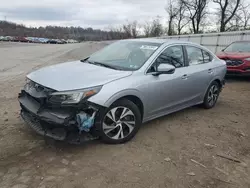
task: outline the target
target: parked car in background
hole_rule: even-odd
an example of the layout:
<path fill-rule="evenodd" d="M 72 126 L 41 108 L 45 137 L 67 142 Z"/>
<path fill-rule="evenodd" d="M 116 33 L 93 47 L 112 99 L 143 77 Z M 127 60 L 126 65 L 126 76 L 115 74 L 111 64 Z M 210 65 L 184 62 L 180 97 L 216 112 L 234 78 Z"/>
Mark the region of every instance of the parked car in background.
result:
<path fill-rule="evenodd" d="M 57 44 L 59 42 L 55 39 L 49 39 L 47 42 L 47 43 L 52 44 Z"/>
<path fill-rule="evenodd" d="M 40 43 L 47 43 L 49 39 L 45 38 L 39 38 Z"/>
<path fill-rule="evenodd" d="M 195 105 L 202 104 L 204 108 L 209 109 L 214 107 L 224 84 L 224 77 L 226 73 L 226 63 L 218 58 L 210 51 L 206 48 L 193 43 L 172 40 L 154 39 L 135 39 L 131 40 L 124 40 L 116 42 L 95 53 L 89 57 L 80 61 L 77 61 L 55 65 L 43 68 L 27 75 L 27 82 L 23 89 L 19 95 L 19 100 L 21 107 L 21 116 L 38 134 L 60 140 L 69 140 L 74 139 L 78 140 L 79 136 L 85 135 L 87 140 L 91 135 L 94 138 L 98 137 L 103 141 L 107 143 L 116 144 L 123 143 L 133 138 L 139 129 L 142 123 L 180 110 Z"/>
<path fill-rule="evenodd" d="M 10 36 L 0 36 L 0 41 L 5 41 L 20 42 L 37 43 L 42 43 L 59 44 L 65 44 L 69 42 L 67 41 L 72 41 L 68 43 L 73 43 L 77 42 L 77 41 L 70 39 L 67 40 L 63 39 L 50 39 L 46 38 L 32 37 L 26 37 L 14 36 L 16 37 Z"/>
<path fill-rule="evenodd" d="M 79 41 L 71 39 L 67 39 L 66 42 L 67 43 L 77 43 Z"/>
<path fill-rule="evenodd" d="M 62 44 L 66 44 L 67 43 L 65 39 L 60 39 Z"/>
<path fill-rule="evenodd" d="M 40 41 L 35 37 L 26 37 L 27 41 L 31 43 L 39 43 Z"/>
<path fill-rule="evenodd" d="M 221 52 L 216 55 L 221 59 L 226 61 L 227 67 L 227 74 L 230 75 L 245 75 L 250 76 L 250 41 L 237 41 L 232 43 L 228 46 Z"/>
<path fill-rule="evenodd" d="M 39 39 L 41 38 L 34 37 L 32 40 L 33 43 L 41 43 L 43 42 Z"/>
<path fill-rule="evenodd" d="M 58 45 L 59 44 L 65 44 L 66 42 L 64 40 L 60 39 L 55 39 Z"/>
<path fill-rule="evenodd" d="M 33 41 L 32 42 L 33 38 L 34 37 L 27 37 L 26 36 L 27 42 L 32 43 Z"/>
<path fill-rule="evenodd" d="M 16 42 L 28 42 L 28 40 L 24 37 L 14 37 L 13 41 Z"/>
<path fill-rule="evenodd" d="M 1 40 L 4 41 L 14 41 L 14 37 L 10 36 L 3 36 Z"/>

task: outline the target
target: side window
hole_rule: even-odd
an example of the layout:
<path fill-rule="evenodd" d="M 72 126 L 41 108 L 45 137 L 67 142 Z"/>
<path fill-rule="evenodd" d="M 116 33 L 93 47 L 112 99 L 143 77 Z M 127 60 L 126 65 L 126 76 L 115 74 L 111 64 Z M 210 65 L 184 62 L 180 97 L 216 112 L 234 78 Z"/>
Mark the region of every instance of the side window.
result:
<path fill-rule="evenodd" d="M 212 61 L 213 59 L 212 55 L 208 52 L 203 50 L 202 49 L 204 59 L 204 63 L 208 63 Z"/>
<path fill-rule="evenodd" d="M 187 53 L 189 65 L 193 65 L 202 64 L 204 63 L 203 58 L 202 50 L 196 47 L 188 46 L 186 46 Z"/>
<path fill-rule="evenodd" d="M 163 63 L 170 64 L 177 68 L 185 66 L 184 65 L 184 56 L 182 46 L 171 46 L 173 47 L 169 47 L 163 51 L 157 59 L 156 62 L 158 65 Z"/>

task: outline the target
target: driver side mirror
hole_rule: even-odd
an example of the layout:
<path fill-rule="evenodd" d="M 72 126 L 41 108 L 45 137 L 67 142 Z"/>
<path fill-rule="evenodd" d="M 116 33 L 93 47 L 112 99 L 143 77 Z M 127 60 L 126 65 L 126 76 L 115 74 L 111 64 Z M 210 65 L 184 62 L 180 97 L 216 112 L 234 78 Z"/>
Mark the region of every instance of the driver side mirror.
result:
<path fill-rule="evenodd" d="M 161 74 L 173 74 L 175 71 L 175 67 L 173 65 L 167 64 L 165 64 L 163 63 L 159 65 L 156 72 L 154 73 L 156 74 L 152 74 L 156 76 L 157 76 Z"/>

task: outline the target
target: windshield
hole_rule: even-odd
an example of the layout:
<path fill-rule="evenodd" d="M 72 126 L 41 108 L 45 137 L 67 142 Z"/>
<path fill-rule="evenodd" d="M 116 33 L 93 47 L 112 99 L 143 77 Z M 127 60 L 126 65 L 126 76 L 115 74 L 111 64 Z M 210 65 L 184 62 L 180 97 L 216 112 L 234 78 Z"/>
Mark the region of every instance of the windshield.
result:
<path fill-rule="evenodd" d="M 161 44 L 157 43 L 153 43 L 137 41 L 120 41 L 112 44 L 106 47 L 90 56 L 91 57 L 87 60 L 91 63 L 94 63 L 106 65 L 106 67 L 113 67 L 117 69 L 124 70 L 136 70 L 140 68 L 149 58 L 157 49 Z"/>
<path fill-rule="evenodd" d="M 223 51 L 228 52 L 250 52 L 250 42 L 236 42 L 231 44 Z"/>

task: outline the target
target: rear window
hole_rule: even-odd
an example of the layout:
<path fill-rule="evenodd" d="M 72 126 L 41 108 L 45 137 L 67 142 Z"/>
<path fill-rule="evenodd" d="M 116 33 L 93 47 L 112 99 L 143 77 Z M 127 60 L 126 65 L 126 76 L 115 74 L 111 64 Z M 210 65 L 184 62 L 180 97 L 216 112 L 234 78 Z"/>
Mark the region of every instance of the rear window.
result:
<path fill-rule="evenodd" d="M 186 46 L 187 53 L 188 59 L 189 66 L 190 65 L 195 65 L 207 63 L 211 62 L 213 60 L 213 56 L 208 52 L 204 50 L 197 47 L 190 46 Z"/>
<path fill-rule="evenodd" d="M 208 63 L 212 61 L 213 59 L 213 57 L 209 52 L 202 50 L 204 59 L 204 63 Z"/>
<path fill-rule="evenodd" d="M 202 64 L 204 63 L 203 58 L 203 54 L 201 49 L 196 47 L 190 46 L 186 46 L 187 53 L 188 59 L 188 61 L 189 65 L 193 65 Z"/>

